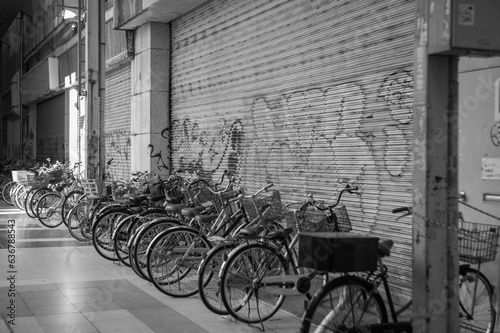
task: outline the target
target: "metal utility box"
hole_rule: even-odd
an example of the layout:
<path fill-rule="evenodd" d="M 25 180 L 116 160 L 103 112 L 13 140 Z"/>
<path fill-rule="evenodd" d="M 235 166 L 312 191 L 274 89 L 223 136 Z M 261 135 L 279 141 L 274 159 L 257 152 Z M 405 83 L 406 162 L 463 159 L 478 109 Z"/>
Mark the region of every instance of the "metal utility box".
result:
<path fill-rule="evenodd" d="M 432 4 L 430 10 L 429 33 L 429 53 L 434 54 L 465 55 L 476 55 L 491 56 L 500 54 L 500 1 L 496 0 L 451 0 L 451 8 L 449 1 L 436 2 Z"/>

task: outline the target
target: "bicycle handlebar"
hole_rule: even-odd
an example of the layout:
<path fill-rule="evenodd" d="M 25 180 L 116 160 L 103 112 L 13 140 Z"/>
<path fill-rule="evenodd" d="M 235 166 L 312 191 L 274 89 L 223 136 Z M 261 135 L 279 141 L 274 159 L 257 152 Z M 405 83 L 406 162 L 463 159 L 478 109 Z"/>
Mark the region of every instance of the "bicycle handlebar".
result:
<path fill-rule="evenodd" d="M 240 194 L 238 198 L 240 199 L 243 198 L 254 199 L 256 196 L 274 186 L 274 184 L 272 183 L 268 183 L 268 184 L 254 193 L 250 195 L 248 195 Z"/>
<path fill-rule="evenodd" d="M 411 213 L 411 207 L 405 206 L 407 207 L 402 207 L 396 208 L 392 210 L 392 213 L 396 213 L 405 212 L 409 214 Z"/>
<path fill-rule="evenodd" d="M 312 205 L 317 209 L 321 211 L 330 210 L 335 207 L 339 205 L 343 193 L 347 191 L 349 194 L 353 194 L 362 195 L 358 192 L 359 188 L 356 186 L 352 186 L 348 184 L 347 184 L 344 189 L 341 190 L 339 194 L 335 203 L 330 205 L 326 205 L 325 207 L 321 207 L 317 205 L 311 194 L 308 195 L 308 200 L 305 204 L 304 207 L 308 205 Z"/>

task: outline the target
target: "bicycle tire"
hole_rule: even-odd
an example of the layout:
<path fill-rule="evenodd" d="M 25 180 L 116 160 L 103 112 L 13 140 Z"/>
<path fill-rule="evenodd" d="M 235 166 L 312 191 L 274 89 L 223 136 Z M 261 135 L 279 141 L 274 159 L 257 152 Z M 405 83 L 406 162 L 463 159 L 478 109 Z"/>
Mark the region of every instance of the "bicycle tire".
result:
<path fill-rule="evenodd" d="M 127 207 L 120 203 L 112 201 L 104 201 L 100 199 L 99 201 L 95 202 L 94 201 L 93 208 L 91 214 L 91 219 L 92 225 L 96 225 L 95 224 L 99 218 L 101 216 L 105 214 L 110 211 L 112 211 L 118 208 L 123 208 Z"/>
<path fill-rule="evenodd" d="M 55 228 L 59 226 L 63 223 L 61 214 L 58 207 L 61 203 L 60 201 L 62 197 L 59 193 L 54 192 L 50 192 L 43 195 L 37 203 L 36 209 L 37 217 L 41 224 L 49 228 Z"/>
<path fill-rule="evenodd" d="M 28 192 L 25 198 L 24 203 L 24 209 L 27 215 L 31 218 L 36 218 L 36 216 L 32 215 L 30 204 L 32 198 L 34 194 L 39 188 L 31 188 Z"/>
<path fill-rule="evenodd" d="M 17 182 L 13 181 L 10 181 L 3 187 L 2 192 L 2 198 L 6 203 L 10 205 L 14 205 L 14 203 L 12 201 L 10 194 L 12 188 L 16 185 L 17 185 Z"/>
<path fill-rule="evenodd" d="M 168 217 L 166 218 L 161 218 L 148 222 L 138 230 L 134 238 L 134 244 L 132 248 L 132 251 L 129 255 L 131 256 L 130 260 L 132 267 L 137 274 L 144 279 L 148 280 L 150 279 L 147 271 L 147 249 L 156 235 L 170 228 L 182 225 L 177 219 Z"/>
<path fill-rule="evenodd" d="M 63 201 L 61 210 L 61 214 L 63 218 L 63 222 L 67 227 L 68 225 L 67 217 L 68 215 L 70 210 L 75 207 L 79 202 L 80 204 L 80 200 L 84 194 L 85 193 L 81 190 L 77 189 L 71 191 L 64 196 L 64 200 Z"/>
<path fill-rule="evenodd" d="M 470 267 L 460 267 L 459 272 L 459 308 L 460 332 L 480 332 L 493 333 L 495 327 L 496 313 L 494 306 L 493 295 L 493 289 L 487 278 L 479 271 Z"/>
<path fill-rule="evenodd" d="M 235 244 L 223 244 L 213 247 L 202 261 L 198 270 L 198 286 L 200 298 L 207 309 L 216 314 L 221 315 L 228 315 L 229 313 L 224 305 L 220 296 L 220 281 L 219 274 L 224 258 L 239 244 L 233 243 Z"/>
<path fill-rule="evenodd" d="M 118 207 L 109 210 L 104 214 L 99 216 L 96 221 L 92 226 L 92 238 L 94 247 L 99 254 L 105 259 L 113 261 L 117 261 L 116 254 L 112 237 L 114 231 L 120 220 L 129 216 L 134 213 L 130 209 L 123 207 Z"/>
<path fill-rule="evenodd" d="M 115 253 L 116 256 L 121 263 L 129 267 L 130 267 L 129 257 L 128 242 L 130 236 L 127 231 L 129 227 L 133 222 L 136 216 L 137 215 L 132 215 L 121 220 L 114 231 L 113 238 Z"/>
<path fill-rule="evenodd" d="M 197 269 L 202 259 L 203 255 L 209 251 L 212 246 L 205 236 L 199 234 L 199 231 L 189 227 L 182 226 L 168 229 L 154 238 L 147 250 L 147 269 L 149 278 L 156 288 L 165 294 L 174 297 L 186 297 L 194 295 L 198 292 L 198 281 Z M 186 253 L 191 244 L 195 246 L 190 253 Z"/>
<path fill-rule="evenodd" d="M 289 270 L 288 263 L 281 253 L 277 252 L 276 248 L 270 244 L 258 242 L 241 244 L 231 252 L 221 268 L 220 276 L 221 290 L 221 298 L 226 309 L 236 320 L 249 324 L 260 323 L 269 319 L 279 310 L 285 299 L 285 295 L 276 295 L 276 292 L 266 291 L 263 284 L 260 280 L 264 277 L 275 277 L 287 275 Z"/>
<path fill-rule="evenodd" d="M 342 276 L 332 280 L 319 290 L 310 303 L 303 317 L 300 332 L 302 333 L 331 331 L 332 332 L 371 332 L 370 325 L 384 323 L 388 321 L 386 308 L 381 296 L 375 289 L 373 284 L 357 276 Z M 357 323 L 352 323 L 355 319 Z M 355 305 L 353 301 L 357 301 Z M 344 312 L 342 308 L 346 308 Z"/>
<path fill-rule="evenodd" d="M 145 216 L 141 215 L 149 211 L 147 211 L 140 214 L 135 218 L 129 226 L 126 232 L 128 239 L 127 244 L 128 254 L 134 253 L 136 244 L 135 242 L 135 238 L 139 231 L 144 227 L 146 223 L 150 222 L 150 218 L 147 218 L 148 214 Z M 141 271 L 135 266 L 136 262 L 134 261 L 134 257 L 129 255 L 128 265 L 134 270 L 134 272 L 144 279 L 149 280 L 149 277 L 143 276 L 141 275 Z M 176 220 L 179 225 L 182 225 L 182 221 L 175 217 L 171 216 L 169 213 L 167 217 L 172 218 Z"/>
<path fill-rule="evenodd" d="M 12 186 L 10 190 L 10 199 L 14 207 L 19 209 L 18 205 L 16 201 L 16 196 L 17 192 L 19 189 L 21 185 L 19 184 L 15 184 L 17 185 Z"/>
<path fill-rule="evenodd" d="M 32 215 L 28 214 L 34 218 L 38 218 L 36 208 L 38 202 L 42 196 L 53 191 L 46 187 L 43 187 L 35 191 L 30 200 L 28 210 L 30 210 L 31 214 Z"/>
<path fill-rule="evenodd" d="M 16 188 L 15 194 L 13 200 L 15 206 L 19 209 L 24 211 L 25 210 L 24 201 L 26 197 L 27 192 L 27 188 L 24 185 L 20 184 L 19 184 Z"/>
<path fill-rule="evenodd" d="M 67 220 L 68 224 L 68 230 L 72 237 L 81 242 L 88 242 L 92 240 L 91 233 L 91 220 L 92 202 L 83 202 L 78 204 L 69 212 Z"/>

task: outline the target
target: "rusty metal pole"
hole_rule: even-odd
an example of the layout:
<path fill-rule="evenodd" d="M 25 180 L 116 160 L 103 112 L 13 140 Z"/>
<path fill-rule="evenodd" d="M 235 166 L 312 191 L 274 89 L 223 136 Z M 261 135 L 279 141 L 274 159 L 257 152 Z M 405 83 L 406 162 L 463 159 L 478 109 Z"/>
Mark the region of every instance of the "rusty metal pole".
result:
<path fill-rule="evenodd" d="M 446 9 L 445 5 L 439 6 L 429 0 L 416 0 L 416 24 L 414 74 L 414 122 L 413 209 L 414 213 L 413 240 L 413 333 L 459 332 L 458 307 L 458 251 L 457 242 L 458 174 L 457 170 L 458 148 L 458 55 L 431 55 L 429 51 L 429 35 L 437 33 L 429 27 L 429 21 L 440 16 L 434 11 Z"/>

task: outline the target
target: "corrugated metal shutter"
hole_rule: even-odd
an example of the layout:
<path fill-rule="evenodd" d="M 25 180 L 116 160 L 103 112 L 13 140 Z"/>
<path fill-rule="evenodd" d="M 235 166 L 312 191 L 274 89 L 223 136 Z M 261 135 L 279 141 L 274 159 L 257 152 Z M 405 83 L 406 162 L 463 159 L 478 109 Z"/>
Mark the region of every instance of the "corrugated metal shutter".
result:
<path fill-rule="evenodd" d="M 37 144 L 36 153 L 37 159 L 45 161 L 49 157 L 53 163 L 57 160 L 61 162 L 65 162 L 65 94 L 63 93 L 37 104 L 37 135 L 36 140 Z"/>
<path fill-rule="evenodd" d="M 218 178 L 226 168 L 234 173 L 252 191 L 273 181 L 286 202 L 303 200 L 306 193 L 313 193 L 317 199 L 332 201 L 346 182 L 358 184 L 362 193 L 361 197 L 346 195 L 342 200 L 348 209 L 355 231 L 395 240 L 394 253 L 388 260 L 394 289 L 406 295 L 411 295 L 411 219 L 397 221 L 391 209 L 411 204 L 412 188 L 411 164 L 413 81 L 412 73 L 413 55 L 414 5 L 412 1 L 333 1 L 317 0 L 243 1 L 213 0 L 172 22 L 171 150 L 173 168 L 202 169 L 207 177 Z"/>
<path fill-rule="evenodd" d="M 115 179 L 129 179 L 131 172 L 131 163 L 130 159 L 131 145 L 130 137 L 131 121 L 131 69 L 130 62 L 122 66 L 106 73 L 105 122 L 106 160 L 113 158 L 113 162 L 110 168 L 111 176 Z"/>

